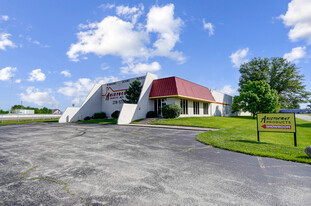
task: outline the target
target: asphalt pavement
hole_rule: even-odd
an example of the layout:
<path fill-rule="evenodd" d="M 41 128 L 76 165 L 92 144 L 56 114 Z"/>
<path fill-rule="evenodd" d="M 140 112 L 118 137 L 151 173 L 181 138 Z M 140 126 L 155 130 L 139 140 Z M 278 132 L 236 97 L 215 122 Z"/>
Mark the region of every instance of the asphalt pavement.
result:
<path fill-rule="evenodd" d="M 309 205 L 311 201 L 311 165 L 253 156 L 215 148 L 195 141 L 195 136 L 202 131 L 126 126 L 46 123 L 35 123 L 32 124 L 0 126 L 0 204 L 9 205 L 166 205 Z"/>

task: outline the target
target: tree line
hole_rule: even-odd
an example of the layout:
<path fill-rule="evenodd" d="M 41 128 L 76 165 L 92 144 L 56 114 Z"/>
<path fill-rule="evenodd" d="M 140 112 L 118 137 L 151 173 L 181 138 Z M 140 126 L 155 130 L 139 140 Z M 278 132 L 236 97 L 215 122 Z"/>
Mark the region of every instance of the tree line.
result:
<path fill-rule="evenodd" d="M 298 109 L 300 108 L 299 104 L 310 102 L 311 93 L 306 90 L 306 86 L 304 83 L 304 75 L 299 74 L 299 68 L 293 63 L 283 58 L 278 57 L 270 58 L 253 58 L 250 62 L 242 64 L 240 67 L 241 76 L 239 80 L 239 89 L 240 95 L 234 97 L 232 108 L 232 113 L 242 111 L 252 113 L 254 118 L 257 113 L 264 113 L 277 112 L 280 108 L 285 109 Z"/>
<path fill-rule="evenodd" d="M 41 108 L 37 108 L 28 106 L 26 107 L 22 105 L 14 105 L 11 109 L 11 114 L 14 110 L 19 109 L 35 110 L 34 111 L 34 113 L 37 114 L 50 114 L 52 113 L 52 109 L 50 109 L 46 107 Z M 0 110 L 0 114 L 8 114 L 9 112 L 10 111 L 5 111 L 1 109 Z"/>

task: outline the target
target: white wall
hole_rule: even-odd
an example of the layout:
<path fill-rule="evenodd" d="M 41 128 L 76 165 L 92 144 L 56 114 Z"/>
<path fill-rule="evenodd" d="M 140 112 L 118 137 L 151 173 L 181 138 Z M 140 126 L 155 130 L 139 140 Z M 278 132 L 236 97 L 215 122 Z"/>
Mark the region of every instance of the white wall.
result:
<path fill-rule="evenodd" d="M 133 121 L 133 119 L 135 112 L 137 108 L 137 104 L 130 104 L 124 103 L 122 106 L 118 120 L 118 124 L 128 124 Z"/>
<path fill-rule="evenodd" d="M 65 123 L 70 122 L 70 121 L 73 117 L 78 111 L 81 108 L 77 107 L 67 107 L 65 111 L 62 115 L 59 120 L 59 123 Z"/>
<path fill-rule="evenodd" d="M 59 118 L 59 123 L 72 122 L 79 121 L 77 120 L 82 120 L 87 116 L 91 116 L 95 113 L 97 112 L 101 112 L 102 98 L 101 99 L 102 89 L 101 84 L 96 84 L 92 89 L 81 106 L 79 107 L 68 107 L 60 119 Z"/>
<path fill-rule="evenodd" d="M 142 89 L 139 100 L 137 104 L 137 108 L 133 117 L 132 121 L 139 119 L 146 118 L 146 116 L 147 112 L 155 110 L 154 109 L 154 101 L 149 99 L 149 96 L 153 81 L 153 80 L 158 79 L 158 76 L 154 74 L 148 72 L 146 75 L 145 81 L 143 86 Z"/>
<path fill-rule="evenodd" d="M 124 93 L 129 87 L 131 82 L 135 80 L 139 80 L 141 83 L 141 85 L 144 85 L 146 77 L 147 76 L 140 76 L 142 77 L 138 77 L 124 80 L 110 83 L 102 85 L 102 111 L 106 113 L 107 117 L 111 117 L 111 115 L 115 110 L 121 111 L 123 103 L 123 100 L 126 99 L 125 95 L 119 95 L 120 93 Z M 107 95 L 111 95 L 108 100 L 106 97 Z"/>
<path fill-rule="evenodd" d="M 211 92 L 216 102 L 211 104 L 211 116 L 233 116 L 233 114 L 231 112 L 231 104 L 232 106 L 233 101 L 233 97 L 229 95 L 219 92 L 215 90 L 211 90 Z M 229 104 L 230 106 L 228 106 Z"/>
<path fill-rule="evenodd" d="M 137 104 L 123 104 L 119 117 L 118 122 L 118 124 L 127 124 L 138 119 L 146 118 L 146 115 L 148 111 L 153 111 L 154 107 L 153 100 L 150 100 L 149 97 L 150 92 L 153 80 L 158 78 L 157 75 L 151 74 L 152 73 L 147 73 L 141 92 L 139 99 Z"/>

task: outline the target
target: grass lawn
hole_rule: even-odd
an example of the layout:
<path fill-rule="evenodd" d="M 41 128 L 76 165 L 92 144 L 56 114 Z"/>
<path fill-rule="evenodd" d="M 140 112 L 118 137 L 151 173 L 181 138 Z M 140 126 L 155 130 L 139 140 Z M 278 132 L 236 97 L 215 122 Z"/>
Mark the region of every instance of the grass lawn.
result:
<path fill-rule="evenodd" d="M 1 120 L 0 122 L 0 126 L 3 125 L 19 124 L 33 123 L 40 122 L 58 122 L 58 118 L 56 119 L 33 119 L 35 120 L 29 119 L 20 119 L 19 121 L 17 120 L 3 120 L 3 124 Z"/>
<path fill-rule="evenodd" d="M 117 123 L 117 119 L 93 119 L 91 120 L 79 121 L 76 123 L 91 123 L 106 124 L 115 124 Z"/>
<path fill-rule="evenodd" d="M 274 133 L 266 132 L 260 133 L 260 142 L 257 142 L 257 133 L 256 120 L 252 119 L 252 117 L 189 117 L 185 118 L 173 119 L 158 120 L 151 123 L 152 124 L 177 125 L 203 127 L 218 128 L 221 130 L 215 131 L 209 131 L 202 133 L 197 136 L 198 141 L 221 148 L 235 151 L 258 156 L 271 157 L 286 160 L 307 163 L 311 164 L 311 159 L 305 154 L 304 149 L 311 144 L 311 122 L 310 122 L 296 118 L 297 132 L 297 147 L 294 147 L 294 138 L 292 133 Z"/>
<path fill-rule="evenodd" d="M 130 124 L 136 124 L 145 119 L 143 118 L 141 119 L 139 119 L 131 122 Z"/>

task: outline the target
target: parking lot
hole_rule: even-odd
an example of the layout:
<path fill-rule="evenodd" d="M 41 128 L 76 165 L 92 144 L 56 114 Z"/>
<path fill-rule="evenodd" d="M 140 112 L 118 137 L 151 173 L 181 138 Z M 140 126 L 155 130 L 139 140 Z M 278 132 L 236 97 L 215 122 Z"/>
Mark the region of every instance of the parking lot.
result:
<path fill-rule="evenodd" d="M 76 124 L 39 123 L 31 124 L 0 126 L 0 204 L 7 205 L 136 205 L 309 205 L 311 200 L 311 169 L 310 165 L 252 156 L 219 149 L 197 142 L 195 138 L 199 131 L 153 128 L 129 126 Z"/>

